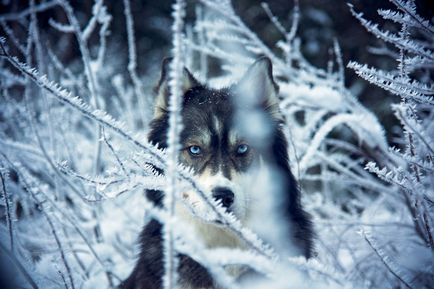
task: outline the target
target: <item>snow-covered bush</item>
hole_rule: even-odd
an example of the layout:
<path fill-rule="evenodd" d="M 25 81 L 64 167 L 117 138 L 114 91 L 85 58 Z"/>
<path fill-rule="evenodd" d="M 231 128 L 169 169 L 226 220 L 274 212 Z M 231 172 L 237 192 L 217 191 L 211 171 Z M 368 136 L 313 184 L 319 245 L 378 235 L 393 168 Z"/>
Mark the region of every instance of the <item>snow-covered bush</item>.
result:
<path fill-rule="evenodd" d="M 371 32 L 397 47 L 398 71 L 388 73 L 353 63 L 348 64 L 364 78 L 401 97 L 401 103 L 393 108 L 403 127 L 404 153 L 389 148 L 382 126 L 374 115 L 344 86 L 344 67 L 338 42 L 333 46 L 335 58 L 326 70 L 314 67 L 302 56 L 297 36 L 299 8 L 294 6 L 292 26 L 286 30 L 266 4 L 261 6 L 283 38 L 272 48 L 265 45 L 260 36 L 250 29 L 235 12 L 230 1 L 203 0 L 196 4 L 196 22 L 184 24 L 185 1 L 176 1 L 173 11 L 173 65 L 171 69 L 171 126 L 168 151 L 162 151 L 146 141 L 146 129 L 151 116 L 153 99 L 148 78 L 138 73 L 134 25 L 129 0 L 123 0 L 128 40 L 128 63 L 126 68 L 119 68 L 108 55 L 111 17 L 103 0 L 95 0 L 92 11 L 87 20 L 77 15 L 67 0 L 38 3 L 31 1 L 28 7 L 16 13 L 0 15 L 2 29 L 0 69 L 0 156 L 2 204 L 1 252 L 16 265 L 25 286 L 35 288 L 100 288 L 113 287 L 126 277 L 134 264 L 137 252 L 136 239 L 143 225 L 151 216 L 165 224 L 166 288 L 175 288 L 176 251 L 189 255 L 206 267 L 226 289 L 240 287 L 223 269 L 226 264 L 246 264 L 270 276 L 271 281 L 259 288 L 397 288 L 401 287 L 420 288 L 433 276 L 433 212 L 433 119 L 433 86 L 430 76 L 434 57 L 432 24 L 418 16 L 411 2 L 394 1 L 400 12 L 380 11 L 381 15 L 402 25 L 400 33 L 383 32 L 353 12 Z M 225 86 L 237 80 L 247 67 L 261 54 L 271 58 L 280 89 L 280 106 L 287 124 L 284 128 L 289 141 L 292 170 L 302 185 L 304 206 L 313 214 L 317 233 L 316 246 L 317 256 L 308 262 L 300 259 L 279 260 L 279 254 L 211 201 L 195 182 L 190 171 L 177 165 L 179 76 L 183 65 L 188 66 L 198 78 L 216 87 Z M 249 251 L 207 250 L 197 241 L 187 225 L 174 220 L 170 207 L 182 186 L 193 188 L 234 233 L 250 245 Z M 71 35 L 81 57 L 66 66 L 47 42 L 48 38 L 38 24 L 38 13 L 49 12 L 55 8 L 66 15 L 65 22 L 50 18 L 51 34 Z M 166 190 L 165 209 L 154 207 L 144 196 L 143 189 Z M 222 75 L 210 75 L 207 62 L 211 59 L 222 67 Z M 17 34 L 10 25 L 20 26 L 26 33 Z M 155 168 L 165 169 L 166 176 L 159 175 Z"/>
<path fill-rule="evenodd" d="M 391 147 L 381 163 L 369 162 L 366 166 L 367 170 L 376 174 L 379 178 L 392 185 L 393 195 L 386 195 L 384 200 L 389 204 L 388 212 L 400 212 L 396 220 L 402 225 L 387 228 L 388 235 L 384 235 L 385 229 L 365 230 L 364 237 L 383 264 L 392 287 L 403 286 L 410 288 L 433 288 L 434 251 L 434 230 L 433 226 L 434 216 L 434 145 L 434 82 L 432 77 L 434 60 L 434 25 L 417 14 L 415 1 L 391 0 L 398 10 L 379 10 L 378 12 L 384 19 L 392 21 L 401 28 L 394 31 L 384 30 L 363 18 L 362 13 L 357 13 L 350 7 L 353 14 L 367 30 L 390 46 L 389 54 L 394 56 L 398 64 L 396 70 L 389 71 L 373 68 L 354 62 L 348 64 L 359 76 L 393 94 L 400 97 L 400 102 L 391 107 L 402 128 L 398 147 Z"/>

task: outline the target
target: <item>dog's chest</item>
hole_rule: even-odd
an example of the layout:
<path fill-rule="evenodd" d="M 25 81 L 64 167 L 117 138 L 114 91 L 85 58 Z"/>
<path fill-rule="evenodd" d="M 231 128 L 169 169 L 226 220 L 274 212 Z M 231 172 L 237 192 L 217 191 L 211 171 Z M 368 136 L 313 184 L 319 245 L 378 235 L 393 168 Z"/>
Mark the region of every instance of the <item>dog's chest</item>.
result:
<path fill-rule="evenodd" d="M 232 233 L 225 229 L 205 222 L 194 216 L 186 209 L 184 205 L 179 204 L 176 208 L 176 216 L 181 219 L 195 231 L 195 235 L 201 240 L 207 249 L 216 249 L 220 248 L 235 249 L 245 249 L 245 247 L 241 241 Z M 239 277 L 245 270 L 244 266 L 232 265 L 226 267 L 225 269 L 226 273 L 234 278 Z M 180 289 L 221 289 L 218 287 L 200 288 L 194 287 L 189 284 L 181 284 Z"/>
<path fill-rule="evenodd" d="M 187 224 L 191 226 L 195 233 L 197 237 L 199 237 L 205 246 L 205 247 L 209 249 L 216 248 L 236 248 L 243 249 L 244 247 L 241 242 L 234 234 L 227 230 L 218 226 L 207 223 L 199 218 L 192 215 L 190 211 L 182 204 L 177 204 L 176 209 L 176 216 Z"/>

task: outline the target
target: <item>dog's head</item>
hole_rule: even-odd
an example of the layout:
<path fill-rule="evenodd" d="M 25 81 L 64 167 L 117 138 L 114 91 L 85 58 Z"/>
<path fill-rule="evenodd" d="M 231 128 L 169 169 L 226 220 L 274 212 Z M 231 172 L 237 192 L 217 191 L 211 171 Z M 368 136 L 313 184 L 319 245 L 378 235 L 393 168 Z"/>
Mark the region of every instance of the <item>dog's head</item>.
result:
<path fill-rule="evenodd" d="M 250 203 L 253 198 L 250 193 L 254 175 L 252 171 L 260 166 L 261 162 L 270 157 L 269 149 L 273 144 L 273 135 L 279 130 L 280 116 L 278 108 L 277 92 L 278 88 L 273 79 L 271 61 L 264 57 L 252 64 L 241 79 L 235 84 L 228 88 L 220 89 L 211 89 L 200 83 L 186 68 L 183 72 L 182 89 L 183 93 L 181 142 L 182 148 L 179 154 L 179 161 L 186 166 L 192 168 L 200 184 L 229 211 L 234 213 L 239 219 L 244 219 L 249 212 Z M 167 146 L 166 139 L 168 127 L 168 104 L 169 98 L 168 79 L 169 61 L 165 60 L 163 64 L 161 78 L 155 90 L 157 94 L 154 119 L 151 125 L 150 140 L 163 148 Z M 200 206 L 201 202 L 193 192 L 184 192 L 183 197 L 187 199 L 195 206 Z"/>

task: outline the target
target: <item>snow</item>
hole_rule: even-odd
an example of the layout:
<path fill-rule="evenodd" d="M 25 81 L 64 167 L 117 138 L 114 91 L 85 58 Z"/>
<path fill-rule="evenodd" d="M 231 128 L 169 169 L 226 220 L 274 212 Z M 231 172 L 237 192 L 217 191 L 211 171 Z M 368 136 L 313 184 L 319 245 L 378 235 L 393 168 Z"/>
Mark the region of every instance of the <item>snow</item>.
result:
<path fill-rule="evenodd" d="M 430 288 L 434 269 L 433 243 L 434 157 L 434 81 L 419 71 L 431 71 L 434 66 L 434 25 L 417 14 L 413 1 L 393 0 L 394 9 L 378 11 L 379 15 L 399 28 L 391 31 L 367 20 L 350 5 L 350 10 L 367 30 L 394 49 L 390 55 L 399 55 L 397 69 L 387 71 L 351 60 L 346 66 L 368 82 L 396 96 L 396 102 L 391 108 L 403 132 L 399 137 L 402 147 L 390 148 L 385 136 L 386 128 L 370 110 L 359 102 L 349 88 L 345 87 L 342 49 L 336 41 L 333 48 L 336 58 L 327 71 L 313 66 L 303 57 L 297 35 L 300 8 L 296 0 L 290 29 L 286 29 L 266 3 L 261 7 L 282 37 L 273 50 L 243 22 L 228 0 L 218 2 L 203 0 L 196 4 L 197 17 L 194 24 L 184 23 L 185 3 L 179 0 L 173 7 L 172 46 L 173 61 L 169 72 L 170 102 L 169 148 L 163 151 L 146 140 L 147 124 L 152 117 L 152 94 L 145 84 L 150 80 L 138 72 L 135 27 L 129 0 L 123 0 L 128 47 L 124 52 L 128 63 L 111 75 L 103 71 L 112 64 L 107 52 L 112 17 L 103 0 L 96 0 L 85 22 L 66 0 L 33 3 L 17 12 L 0 15 L 0 21 L 7 38 L 0 38 L 0 171 L 1 175 L 0 196 L 0 249 L 11 253 L 21 265 L 22 281 L 27 287 L 52 288 L 113 288 L 127 277 L 134 265 L 139 250 L 137 239 L 141 229 L 152 217 L 165 224 L 165 288 L 176 288 L 176 253 L 187 254 L 207 268 L 220 285 L 226 288 L 366 288 Z M 274 77 L 279 85 L 279 106 L 284 118 L 283 128 L 289 144 L 290 162 L 294 174 L 301 185 L 303 205 L 312 216 L 317 235 L 315 242 L 316 256 L 308 261 L 301 258 L 287 258 L 293 248 L 281 243 L 283 232 L 279 215 L 275 213 L 280 191 L 273 168 L 258 171 L 254 190 L 270 192 L 267 200 L 261 203 L 263 214 L 247 227 L 213 200 L 196 181 L 190 170 L 176 163 L 179 145 L 182 68 L 188 63 L 201 79 L 206 79 L 214 87 L 224 87 L 236 83 L 249 65 L 262 54 L 272 60 Z M 221 248 L 207 249 L 188 225 L 173 215 L 173 205 L 183 189 L 193 190 L 204 205 L 199 210 L 189 203 L 184 203 L 196 217 L 209 222 L 218 219 L 226 229 L 241 239 L 249 250 Z M 42 49 L 46 31 L 38 30 L 37 13 L 50 13 L 55 8 L 66 12 L 65 23 L 50 19 L 51 33 L 74 35 L 78 45 L 78 66 L 64 64 L 58 56 L 63 52 Z M 253 110 L 246 116 L 239 117 L 241 126 L 257 143 L 263 143 L 269 132 L 261 113 Z M 248 265 L 270 278 L 252 283 L 239 283 L 225 268 L 238 265 Z M 145 189 L 166 190 L 164 208 L 154 207 L 143 195 Z M 322 11 L 309 9 L 308 16 L 328 26 L 332 19 Z M 212 57 L 221 67 L 224 74 L 212 78 L 206 66 Z M 242 104 L 254 107 L 257 101 L 253 88 Z M 22 25 L 29 34 L 17 36 L 11 26 Z M 91 34 L 99 39 L 97 47 L 90 47 Z M 322 43 L 312 42 L 307 44 L 317 50 Z M 196 69 L 193 59 L 200 59 L 200 67 Z M 158 169 L 167 171 L 165 177 L 159 174 Z M 189 38 L 184 32 L 191 25 Z M 265 241 L 259 235 L 270 236 Z"/>

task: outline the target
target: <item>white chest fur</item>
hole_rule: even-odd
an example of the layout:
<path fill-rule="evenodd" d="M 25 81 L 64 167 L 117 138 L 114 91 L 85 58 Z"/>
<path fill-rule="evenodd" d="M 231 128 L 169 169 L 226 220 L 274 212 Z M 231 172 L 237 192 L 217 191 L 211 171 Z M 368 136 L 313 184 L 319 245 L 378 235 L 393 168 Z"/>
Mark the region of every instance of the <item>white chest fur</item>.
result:
<path fill-rule="evenodd" d="M 176 216 L 187 224 L 191 225 L 191 228 L 195 231 L 196 235 L 202 240 L 204 244 L 208 249 L 217 248 L 243 248 L 241 241 L 231 232 L 223 228 L 206 222 L 197 217 L 193 216 L 191 212 L 186 208 L 184 204 L 179 203 L 176 207 Z"/>

